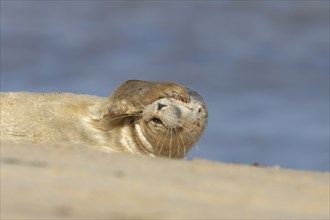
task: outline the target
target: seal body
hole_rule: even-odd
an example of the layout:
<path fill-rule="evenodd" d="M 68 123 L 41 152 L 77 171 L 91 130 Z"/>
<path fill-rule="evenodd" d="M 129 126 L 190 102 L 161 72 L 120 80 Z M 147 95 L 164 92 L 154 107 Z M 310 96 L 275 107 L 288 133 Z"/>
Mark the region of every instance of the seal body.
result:
<path fill-rule="evenodd" d="M 16 93 L 1 93 L 1 140 L 35 143 L 58 142 L 67 141 L 86 145 L 110 152 L 128 152 L 136 154 L 182 158 L 203 134 L 207 123 L 207 108 L 202 98 L 195 92 L 178 84 L 169 82 L 153 82 L 134 80 L 124 82 L 108 99 L 94 96 L 65 93 L 49 93 L 45 94 L 20 92 Z"/>

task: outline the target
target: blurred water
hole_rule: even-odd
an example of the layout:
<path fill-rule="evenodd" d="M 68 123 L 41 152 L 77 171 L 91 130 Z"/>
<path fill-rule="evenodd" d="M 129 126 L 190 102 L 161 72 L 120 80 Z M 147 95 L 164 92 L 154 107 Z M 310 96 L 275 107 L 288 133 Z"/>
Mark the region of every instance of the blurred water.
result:
<path fill-rule="evenodd" d="M 203 158 L 218 161 L 240 163 L 251 163 L 255 162 L 267 165 L 278 165 L 288 168 L 329 171 L 329 1 L 323 1 L 170 1 L 149 1 L 143 2 L 123 1 L 1 1 L 1 91 L 24 91 L 45 92 L 60 91 L 93 94 L 103 96 L 109 95 L 123 82 L 128 79 L 140 79 L 156 81 L 173 81 L 181 83 L 198 91 L 206 100 L 210 112 L 208 129 L 196 148 L 190 152 L 189 158 Z"/>

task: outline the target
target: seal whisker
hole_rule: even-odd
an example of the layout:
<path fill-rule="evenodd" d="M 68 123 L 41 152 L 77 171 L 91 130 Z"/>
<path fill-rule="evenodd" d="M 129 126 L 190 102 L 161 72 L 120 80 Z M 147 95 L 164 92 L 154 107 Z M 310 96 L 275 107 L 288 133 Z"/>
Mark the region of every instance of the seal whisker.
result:
<path fill-rule="evenodd" d="M 158 149 L 160 142 L 161 144 L 161 138 L 163 137 L 159 137 L 157 141 L 157 143 L 154 149 L 156 150 L 154 150 L 156 153 L 157 147 Z M 164 136 L 164 135 L 165 134 L 161 135 Z M 159 153 L 158 154 L 159 156 Z"/>
<path fill-rule="evenodd" d="M 176 134 L 177 146 L 177 159 L 179 157 L 180 151 L 180 147 L 179 136 L 178 129 L 176 128 L 174 128 L 175 136 Z"/>
<path fill-rule="evenodd" d="M 172 146 L 173 137 L 172 134 L 173 134 L 172 127 L 170 127 L 170 135 L 169 150 L 169 158 L 171 158 Z"/>
<path fill-rule="evenodd" d="M 129 125 L 129 127 L 134 127 L 135 124 L 138 124 L 138 121 L 136 120 L 133 119 L 135 118 L 131 118 Z"/>
<path fill-rule="evenodd" d="M 162 151 L 164 146 L 165 146 L 166 142 L 166 139 L 168 139 L 168 137 L 170 134 L 170 130 L 168 127 L 166 133 L 164 140 L 163 139 L 163 143 L 160 150 L 160 155 Z"/>
<path fill-rule="evenodd" d="M 191 131 L 190 131 L 186 128 L 183 126 L 180 127 L 184 130 L 184 132 L 190 136 L 193 140 L 193 144 L 196 145 L 197 150 L 198 148 L 198 142 L 195 137 L 191 134 Z M 179 126 L 178 122 L 177 125 Z"/>
<path fill-rule="evenodd" d="M 181 142 L 183 147 L 183 151 L 185 151 L 183 153 L 186 160 L 186 147 L 184 142 L 177 128 L 176 129 L 176 133 L 179 138 Z M 179 157 L 180 145 L 179 140 L 178 142 L 178 152 L 177 156 Z"/>
<path fill-rule="evenodd" d="M 169 129 L 166 129 L 166 133 L 164 137 L 163 142 L 161 145 L 160 149 L 158 153 L 158 155 L 160 155 L 162 151 L 164 145 L 168 134 Z"/>

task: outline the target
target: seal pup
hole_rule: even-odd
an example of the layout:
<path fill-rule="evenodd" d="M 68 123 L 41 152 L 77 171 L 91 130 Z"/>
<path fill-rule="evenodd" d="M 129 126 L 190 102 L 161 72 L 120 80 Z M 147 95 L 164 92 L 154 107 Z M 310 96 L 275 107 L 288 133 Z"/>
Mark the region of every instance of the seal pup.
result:
<path fill-rule="evenodd" d="M 17 92 L 1 93 L 1 139 L 21 143 L 34 143 L 59 142 L 67 141 L 91 146 L 109 152 L 128 152 L 136 154 L 148 155 L 153 157 L 158 156 L 173 158 L 180 158 L 185 157 L 187 153 L 202 135 L 206 127 L 208 114 L 207 107 L 201 96 L 196 92 L 179 84 L 171 82 L 154 82 L 135 80 L 125 81 L 108 99 L 94 96 L 65 93 L 35 93 Z"/>

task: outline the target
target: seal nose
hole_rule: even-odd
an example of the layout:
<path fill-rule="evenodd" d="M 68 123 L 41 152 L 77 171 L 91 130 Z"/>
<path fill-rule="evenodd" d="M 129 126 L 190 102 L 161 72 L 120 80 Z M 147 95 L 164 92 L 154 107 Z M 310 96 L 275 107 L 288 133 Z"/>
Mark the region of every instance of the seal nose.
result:
<path fill-rule="evenodd" d="M 158 103 L 158 105 L 157 109 L 160 110 L 164 107 L 165 107 L 167 106 L 160 103 Z"/>

